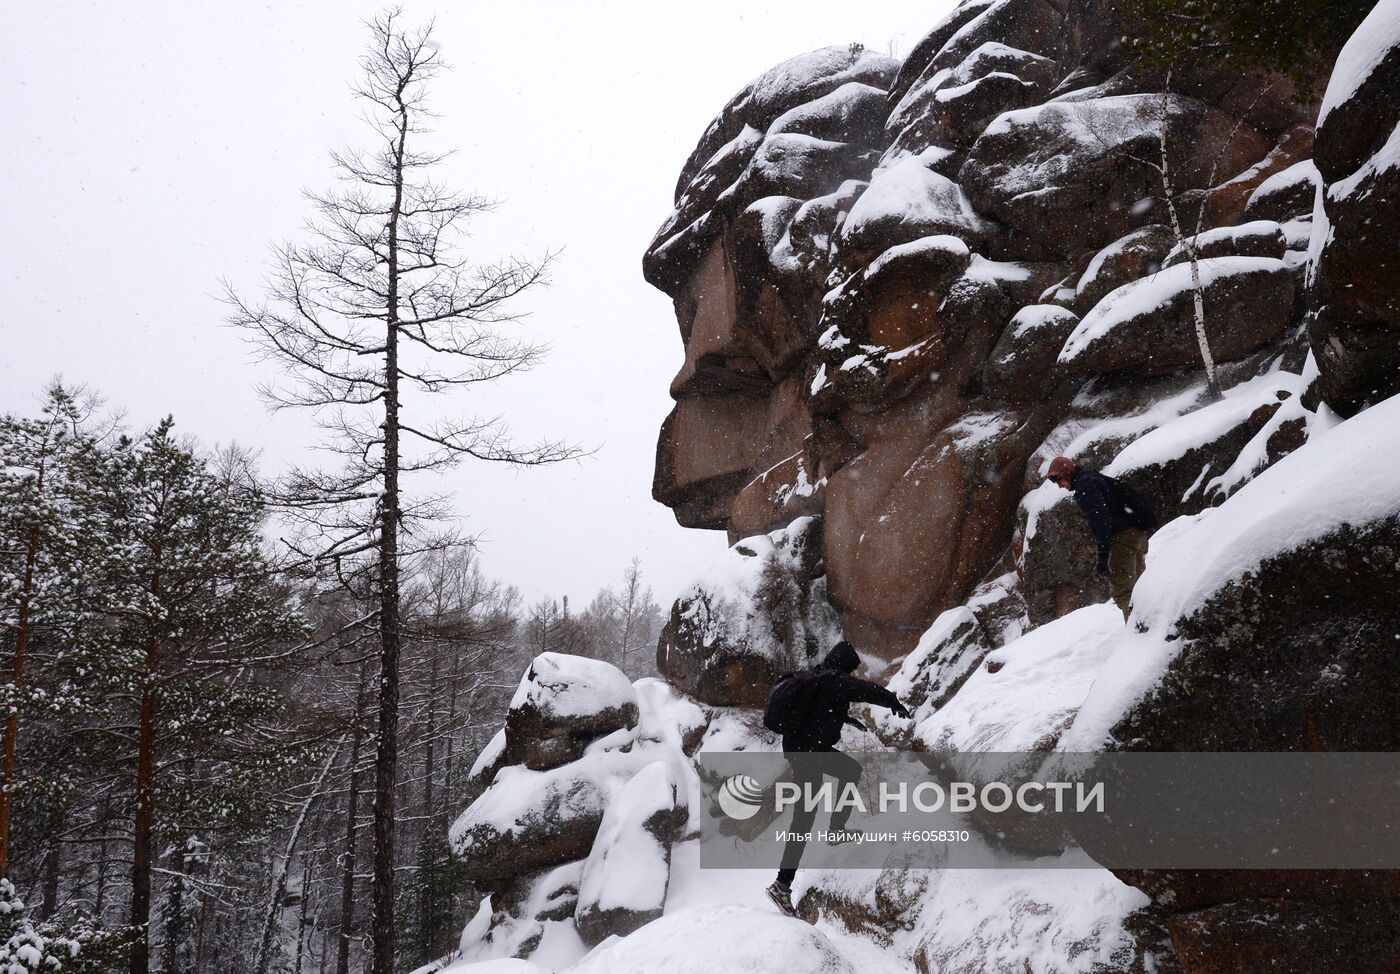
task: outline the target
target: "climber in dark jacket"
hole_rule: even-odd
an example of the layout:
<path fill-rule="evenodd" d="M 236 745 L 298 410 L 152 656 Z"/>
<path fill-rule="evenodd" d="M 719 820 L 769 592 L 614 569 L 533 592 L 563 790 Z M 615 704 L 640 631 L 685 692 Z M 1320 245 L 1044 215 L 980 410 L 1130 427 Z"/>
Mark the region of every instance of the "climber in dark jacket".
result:
<path fill-rule="evenodd" d="M 888 708 L 898 716 L 908 718 L 909 712 L 891 691 L 875 683 L 857 678 L 853 674 L 860 664 L 859 656 L 850 642 L 842 641 L 835 646 L 815 669 L 815 679 L 803 701 L 800 725 L 796 731 L 782 735 L 783 750 L 793 771 L 794 782 L 803 788 L 819 788 L 825 775 L 836 779 L 836 794 L 840 795 L 848 784 L 858 781 L 861 775 L 860 765 L 854 758 L 836 750 L 844 723 L 863 730 L 863 725 L 847 712 L 854 703 L 869 703 Z M 790 899 L 792 881 L 805 847 L 805 840 L 789 840 L 785 846 L 780 869 L 776 880 L 765 892 L 781 911 L 790 916 L 797 916 Z M 794 808 L 790 830 L 799 836 L 811 830 L 816 813 L 800 801 Z M 851 809 L 843 806 L 831 815 L 830 829 L 831 834 L 847 834 L 845 828 Z"/>
<path fill-rule="evenodd" d="M 1156 517 L 1150 503 L 1130 486 L 1101 472 L 1080 467 L 1073 459 L 1061 456 L 1051 461 L 1046 479 L 1073 492 L 1074 499 L 1084 515 L 1096 542 L 1098 574 L 1107 576 L 1111 596 L 1127 619 L 1130 610 L 1132 591 L 1144 569 L 1149 536 L 1157 527 Z"/>

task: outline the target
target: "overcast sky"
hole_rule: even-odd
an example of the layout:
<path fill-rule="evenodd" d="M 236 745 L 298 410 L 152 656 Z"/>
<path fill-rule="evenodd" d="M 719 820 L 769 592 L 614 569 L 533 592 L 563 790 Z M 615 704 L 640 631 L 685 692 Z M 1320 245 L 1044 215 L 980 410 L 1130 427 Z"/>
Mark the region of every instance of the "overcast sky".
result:
<path fill-rule="evenodd" d="M 47 1 L 9 6 L 0 36 L 0 323 L 0 411 L 28 411 L 45 380 L 56 374 L 100 392 L 138 428 L 172 412 L 182 430 L 210 443 L 234 440 L 261 450 L 264 473 L 277 473 L 315 441 L 309 415 L 267 413 L 252 388 L 263 372 L 237 334 L 221 326 L 220 277 L 256 296 L 271 242 L 295 236 L 307 213 L 300 190 L 328 185 L 327 149 L 363 141 L 348 88 L 364 38 L 361 21 L 383 5 L 339 0 L 269 4 Z M 657 428 L 671 405 L 665 390 L 683 355 L 669 300 L 642 282 L 639 255 L 670 207 L 677 172 L 711 117 L 741 85 L 776 62 L 814 48 L 855 41 L 903 55 L 953 4 L 953 0 L 890 0 L 868 6 L 843 0 L 668 2 L 415 2 L 404 5 L 411 21 L 436 15 L 438 43 L 453 68 L 435 87 L 442 136 L 460 149 L 447 177 L 455 186 L 499 198 L 503 206 L 474 226 L 472 248 L 484 255 L 564 249 L 551 289 L 531 301 L 530 330 L 553 347 L 548 363 L 533 372 L 474 391 L 450 405 L 452 414 L 507 415 L 522 438 L 557 435 L 598 449 L 577 464 L 518 472 L 464 465 L 444 477 L 469 530 L 480 534 L 486 570 L 518 586 L 527 600 L 566 594 L 579 606 L 637 555 L 663 604 L 724 541 L 721 533 L 684 530 L 649 496 Z"/>

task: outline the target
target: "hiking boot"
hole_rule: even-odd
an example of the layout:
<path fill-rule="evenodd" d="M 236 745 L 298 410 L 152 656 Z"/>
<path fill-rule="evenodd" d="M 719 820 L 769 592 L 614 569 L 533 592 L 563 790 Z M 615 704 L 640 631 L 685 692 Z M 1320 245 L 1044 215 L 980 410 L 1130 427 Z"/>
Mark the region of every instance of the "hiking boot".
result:
<path fill-rule="evenodd" d="M 798 915 L 791 901 L 790 888 L 782 885 L 775 880 L 765 891 L 767 896 L 780 912 L 789 917 L 798 918 Z"/>

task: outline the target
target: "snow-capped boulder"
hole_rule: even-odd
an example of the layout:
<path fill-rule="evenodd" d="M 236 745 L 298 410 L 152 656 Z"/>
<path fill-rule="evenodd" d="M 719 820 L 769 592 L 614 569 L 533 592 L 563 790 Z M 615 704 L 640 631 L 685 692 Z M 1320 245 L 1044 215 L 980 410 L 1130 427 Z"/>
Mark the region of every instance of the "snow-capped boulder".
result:
<path fill-rule="evenodd" d="M 1245 213 L 1247 221 L 1270 220 L 1283 224 L 1299 219 L 1311 219 L 1321 180 L 1314 162 L 1310 159 L 1305 159 L 1276 173 L 1261 183 L 1254 191 L 1247 202 Z"/>
<path fill-rule="evenodd" d="M 658 643 L 657 666 L 662 675 L 694 698 L 710 704 L 761 706 L 779 673 L 801 667 L 836 641 L 834 616 L 825 596 L 820 519 L 799 518 L 784 529 L 738 541 L 676 600 Z"/>
<path fill-rule="evenodd" d="M 1400 391 L 1400 253 L 1394 245 L 1400 229 L 1400 1 L 1380 0 L 1344 48 L 1336 64 L 1319 115 L 1314 159 L 1323 184 L 1313 224 L 1310 257 L 1310 334 L 1320 370 L 1322 392 L 1329 405 L 1346 415 Z"/>
<path fill-rule="evenodd" d="M 928 167 L 930 158 L 923 155 L 910 157 L 874 174 L 869 186 L 852 207 L 841 229 L 838 247 L 848 258 L 867 262 L 894 246 L 934 235 L 953 234 L 972 245 L 993 231 L 993 226 L 976 212 L 958 183 Z"/>
<path fill-rule="evenodd" d="M 628 761 L 612 751 L 594 760 L 576 762 L 547 771 L 533 771 L 518 764 L 501 768 L 491 786 L 456 819 L 449 832 L 449 843 L 465 875 L 490 887 L 502 885 L 510 879 L 549 866 L 583 858 L 588 852 L 602 819 L 607 786 L 602 778 Z"/>
<path fill-rule="evenodd" d="M 1192 267 L 1188 261 L 1113 290 L 1084 316 L 1059 353 L 1060 364 L 1086 373 L 1106 374 L 1129 369 L 1145 375 L 1168 373 L 1200 362 L 1200 352 L 1195 333 Z M 1206 333 L 1216 361 L 1236 359 L 1281 336 L 1294 317 L 1295 293 L 1291 275 L 1282 260 L 1256 257 L 1214 257 L 1197 262 L 1205 302 Z"/>
<path fill-rule="evenodd" d="M 914 725 L 931 716 L 959 690 L 991 650 L 991 645 L 975 615 L 964 605 L 943 612 L 922 636 L 913 651 L 905 658 L 896 674 L 889 679 L 888 687 L 911 711 Z M 894 727 L 894 717 L 882 713 L 876 718 L 883 726 Z"/>
<path fill-rule="evenodd" d="M 794 57 L 768 70 L 740 90 L 718 114 L 704 133 L 681 171 L 677 188 L 678 197 L 707 161 L 746 126 L 766 132 L 771 122 L 797 106 L 815 101 L 849 83 L 859 83 L 886 90 L 901 65 L 897 59 L 873 51 L 833 45 Z"/>
<path fill-rule="evenodd" d="M 577 928 L 584 942 L 594 946 L 613 934 L 625 936 L 662 915 L 669 881 L 671 844 L 683 829 L 688 817 L 684 793 L 678 793 L 676 776 L 669 762 L 662 758 L 645 767 L 621 788 L 606 809 L 597 837 L 582 870 L 575 916 Z"/>
<path fill-rule="evenodd" d="M 884 159 L 906 154 L 916 154 L 935 144 L 971 144 L 986 126 L 1001 113 L 1030 105 L 1054 84 L 1056 68 L 1055 61 L 990 40 L 977 48 L 952 70 L 940 70 L 926 75 L 904 95 L 891 112 L 885 127 L 894 138 Z"/>
<path fill-rule="evenodd" d="M 630 935 L 602 946 L 571 970 L 569 974 L 653 974 L 661 970 L 671 974 L 854 974 L 854 969 L 821 932 L 799 920 L 788 918 L 769 910 L 729 905 L 690 908 L 666 915 Z"/>
<path fill-rule="evenodd" d="M 768 134 L 794 133 L 828 141 L 872 146 L 878 140 L 886 97 L 884 90 L 871 85 L 853 81 L 809 102 L 798 105 L 778 117 L 768 128 Z"/>
<path fill-rule="evenodd" d="M 1156 94 L 1133 94 L 1066 102 L 1051 102 L 1000 116 L 977 138 L 959 177 L 974 205 L 1032 240 L 1059 250 L 1098 248 L 1147 222 L 1158 222 L 1160 188 L 1155 172 L 1127 157 L 1158 152 L 1164 100 Z M 1168 143 L 1179 190 L 1202 187 L 1218 152 L 1236 126 L 1234 118 L 1191 98 L 1175 96 L 1167 101 Z M 1223 154 L 1221 171 L 1235 173 L 1267 153 L 1266 140 L 1249 125 L 1241 125 Z"/>
<path fill-rule="evenodd" d="M 1286 249 L 1286 239 L 1282 228 L 1277 222 L 1268 220 L 1256 220 L 1239 226 L 1221 227 L 1206 231 L 1191 238 L 1199 258 L 1228 257 L 1258 257 L 1282 259 Z M 1163 260 L 1163 267 L 1173 266 L 1189 259 L 1187 248 L 1176 244 Z"/>
<path fill-rule="evenodd" d="M 1173 247 L 1174 235 L 1168 226 L 1153 224 L 1133 231 L 1106 246 L 1095 254 L 1077 282 L 1075 293 L 1075 308 L 1082 313 L 1089 311 L 1108 294 L 1120 287 L 1153 274 L 1159 270 L 1166 255 Z"/>
<path fill-rule="evenodd" d="M 1086 868 L 1082 853 L 1075 851 L 1058 858 L 1067 869 L 834 870 L 798 875 L 803 916 L 823 917 L 849 930 L 863 932 L 912 961 L 916 970 L 954 974 L 1179 974 L 1182 970 L 1147 896 L 1101 869 Z"/>
<path fill-rule="evenodd" d="M 984 376 L 984 387 L 990 394 L 1014 400 L 1035 401 L 1045 398 L 1054 385 L 1058 353 L 1079 322 L 1079 317 L 1071 311 L 1056 305 L 1038 304 L 1024 307 L 1015 314 L 1000 336 L 987 364 Z"/>
<path fill-rule="evenodd" d="M 1072 722 L 1112 649 L 1110 638 L 1123 630 L 1123 616 L 1111 602 L 1078 609 L 986 654 L 953 695 L 942 706 L 918 713 L 912 733 L 928 750 L 974 752 L 1047 752 L 1054 751 Z"/>
<path fill-rule="evenodd" d="M 1168 422 L 1141 437 L 1121 451 L 1103 472 L 1132 484 L 1152 502 L 1160 523 L 1221 503 L 1238 488 L 1302 443 L 1313 415 L 1301 406 L 1302 377 L 1282 371 L 1268 374 L 1226 390 L 1223 398 Z"/>
<path fill-rule="evenodd" d="M 544 969 L 523 959 L 534 955 L 547 962 L 550 957 L 575 958 L 587 949 L 575 932 L 572 915 L 577 899 L 582 863 L 572 862 L 516 878 L 514 883 L 485 897 L 461 934 L 455 962 L 445 969 L 462 973 L 499 970 L 504 974 L 531 974 Z"/>
<path fill-rule="evenodd" d="M 634 688 L 620 669 L 607 662 L 583 657 L 549 652 L 534 658 L 511 701 L 504 730 L 506 761 L 538 771 L 557 767 L 580 757 L 588 743 L 611 732 L 636 726 L 639 706 Z"/>
<path fill-rule="evenodd" d="M 899 62 L 886 56 L 853 48 L 829 47 L 791 59 L 769 70 L 740 91 L 711 123 L 682 169 L 675 195 L 675 207 L 655 236 L 642 264 L 648 281 L 675 294 L 735 216 L 756 200 L 769 195 L 800 195 L 803 200 L 834 190 L 849 175 L 867 175 L 878 154 L 865 140 L 880 137 L 884 112 L 883 101 L 878 95 L 895 75 Z"/>

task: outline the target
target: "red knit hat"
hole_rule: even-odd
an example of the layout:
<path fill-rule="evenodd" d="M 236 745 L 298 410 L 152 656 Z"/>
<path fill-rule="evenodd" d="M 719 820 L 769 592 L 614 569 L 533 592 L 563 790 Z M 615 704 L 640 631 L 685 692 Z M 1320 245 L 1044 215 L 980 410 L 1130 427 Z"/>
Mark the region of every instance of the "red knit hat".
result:
<path fill-rule="evenodd" d="M 1047 473 L 1047 479 L 1057 480 L 1061 478 L 1072 480 L 1078 468 L 1078 464 L 1073 460 L 1064 456 L 1057 456 L 1051 461 Z"/>

